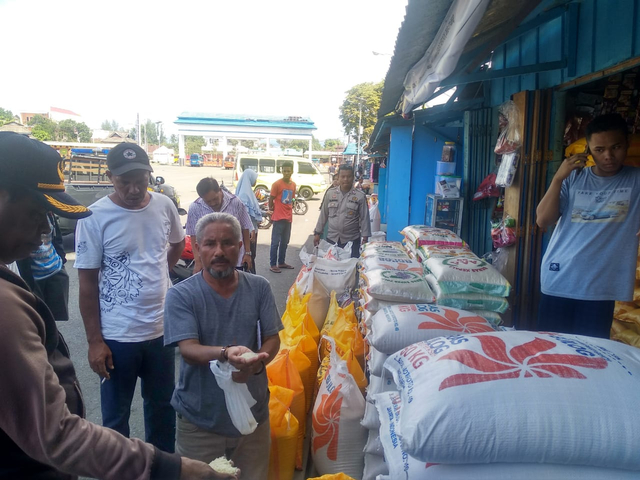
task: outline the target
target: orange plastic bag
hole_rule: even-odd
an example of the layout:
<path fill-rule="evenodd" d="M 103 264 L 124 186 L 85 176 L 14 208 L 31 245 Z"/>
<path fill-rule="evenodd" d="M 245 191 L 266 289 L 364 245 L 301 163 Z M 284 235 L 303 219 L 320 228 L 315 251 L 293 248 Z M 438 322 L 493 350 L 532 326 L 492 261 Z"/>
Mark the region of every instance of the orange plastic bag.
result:
<path fill-rule="evenodd" d="M 298 440 L 298 446 L 296 449 L 296 469 L 302 469 L 302 458 L 306 421 L 305 401 L 304 386 L 300 375 L 291 357 L 288 349 L 282 349 L 267 366 L 267 375 L 271 384 L 287 388 L 294 391 L 294 396 L 290 408 L 292 413 L 298 420 L 299 425 Z"/>
<path fill-rule="evenodd" d="M 293 390 L 274 385 L 269 385 L 270 397 L 269 405 L 271 438 L 270 458 L 268 480 L 293 480 L 296 463 L 296 452 L 298 440 L 299 428 L 298 421 L 289 409 L 294 396 Z"/>
<path fill-rule="evenodd" d="M 313 392 L 313 384 L 315 377 L 315 372 L 317 368 L 313 370 L 311 362 L 303 350 L 305 342 L 303 337 L 297 337 L 295 344 L 289 346 L 289 354 L 300 375 L 304 387 L 305 405 L 305 414 L 310 409 Z"/>

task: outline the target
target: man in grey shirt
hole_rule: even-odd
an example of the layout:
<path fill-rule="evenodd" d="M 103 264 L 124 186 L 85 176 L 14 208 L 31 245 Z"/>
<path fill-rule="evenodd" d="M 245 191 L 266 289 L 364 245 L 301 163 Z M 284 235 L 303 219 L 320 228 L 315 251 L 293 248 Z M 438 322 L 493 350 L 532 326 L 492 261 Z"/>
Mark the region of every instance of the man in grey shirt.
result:
<path fill-rule="evenodd" d="M 265 366 L 278 352 L 280 343 L 278 332 L 283 328 L 271 289 L 265 278 L 235 270 L 241 245 L 241 226 L 234 216 L 224 213 L 212 213 L 201 218 L 196 225 L 196 240 L 203 267 L 202 271 L 177 285 L 168 292 L 165 305 L 165 344 L 179 347 L 181 356 L 180 375 L 171 402 L 178 414 L 176 450 L 186 457 L 209 462 L 225 454 L 241 469 L 244 478 L 266 479 L 268 475 L 270 436 L 268 403 L 269 397 Z M 251 409 L 258 426 L 254 433 L 243 435 L 234 427 L 226 407 L 224 393 L 219 387 L 208 365 L 213 360 L 228 362 L 239 370 L 233 374 L 234 381 L 247 384 L 250 393 L 257 403 Z M 240 357 L 247 352 L 257 352 L 258 356 L 250 360 Z"/>
<path fill-rule="evenodd" d="M 352 241 L 352 258 L 358 258 L 361 243 L 366 243 L 371 233 L 369 213 L 366 196 L 362 191 L 354 188 L 354 176 L 353 167 L 346 165 L 340 165 L 338 175 L 338 185 L 328 189 L 321 207 L 321 212 L 314 233 L 314 245 L 319 245 L 320 237 L 327 223 L 328 227 L 327 240 L 331 243 L 336 244 L 342 248 L 348 242 Z"/>

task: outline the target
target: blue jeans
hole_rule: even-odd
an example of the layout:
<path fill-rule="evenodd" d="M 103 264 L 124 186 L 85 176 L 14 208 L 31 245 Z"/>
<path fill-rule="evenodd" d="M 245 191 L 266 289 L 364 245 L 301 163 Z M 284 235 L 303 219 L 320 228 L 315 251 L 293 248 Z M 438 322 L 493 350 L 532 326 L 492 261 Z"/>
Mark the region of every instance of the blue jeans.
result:
<path fill-rule="evenodd" d="M 271 267 L 285 263 L 286 252 L 290 238 L 292 222 L 285 220 L 273 221 L 270 254 L 270 263 Z"/>
<path fill-rule="evenodd" d="M 583 335 L 607 339 L 610 338 L 610 331 L 613 319 L 614 301 L 597 301 L 579 300 L 542 294 L 541 292 L 536 330 Z"/>
<path fill-rule="evenodd" d="M 145 432 L 145 440 L 163 451 L 173 453 L 175 448 L 175 412 L 170 403 L 174 388 L 175 372 L 175 349 L 163 346 L 164 341 L 162 337 L 154 340 L 130 343 L 107 340 L 105 342 L 112 352 L 114 369 L 110 371 L 110 379 L 101 384 L 101 404 L 103 425 L 116 431 L 127 437 L 130 433 L 129 422 L 132 401 L 138 377 L 141 377 L 141 394 L 143 399 Z"/>

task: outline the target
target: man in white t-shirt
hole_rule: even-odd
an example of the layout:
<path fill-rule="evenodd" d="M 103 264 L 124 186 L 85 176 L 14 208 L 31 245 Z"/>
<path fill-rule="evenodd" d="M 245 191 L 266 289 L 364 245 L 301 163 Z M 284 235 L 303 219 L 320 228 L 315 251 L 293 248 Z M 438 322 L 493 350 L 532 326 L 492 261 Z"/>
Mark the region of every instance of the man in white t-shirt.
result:
<path fill-rule="evenodd" d="M 176 263 L 184 247 L 184 233 L 177 210 L 168 197 L 147 191 L 151 168 L 147 154 L 137 144 L 123 143 L 110 150 L 107 157 L 107 174 L 114 186 L 115 192 L 91 205 L 93 216 L 78 222 L 76 233 L 76 267 L 79 273 L 79 289 L 80 307 L 89 345 L 88 357 L 92 369 L 102 378 L 101 395 L 103 425 L 129 437 L 130 408 L 138 377 L 141 377 L 141 393 L 144 400 L 145 440 L 166 452 L 173 452 L 175 441 L 175 413 L 170 403 L 174 385 L 174 350 L 163 346 L 163 316 L 165 295 L 170 285 L 169 271 Z"/>

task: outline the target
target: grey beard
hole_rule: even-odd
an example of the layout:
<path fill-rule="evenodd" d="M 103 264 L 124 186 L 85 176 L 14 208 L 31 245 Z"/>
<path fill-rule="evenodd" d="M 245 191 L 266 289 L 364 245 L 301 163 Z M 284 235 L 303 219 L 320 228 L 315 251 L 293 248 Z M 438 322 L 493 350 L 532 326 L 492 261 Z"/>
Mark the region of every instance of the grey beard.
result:
<path fill-rule="evenodd" d="M 221 271 L 214 270 L 213 268 L 208 268 L 207 270 L 211 277 L 215 279 L 222 279 L 230 277 L 234 273 L 235 269 L 234 267 L 229 267 L 228 269 Z"/>

